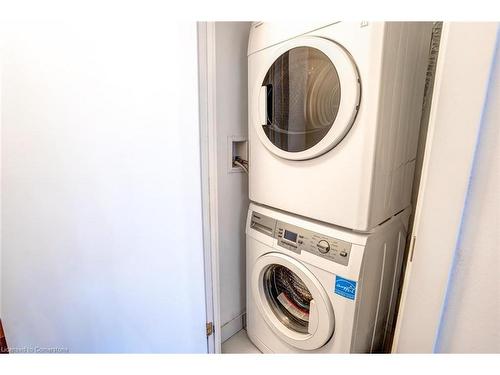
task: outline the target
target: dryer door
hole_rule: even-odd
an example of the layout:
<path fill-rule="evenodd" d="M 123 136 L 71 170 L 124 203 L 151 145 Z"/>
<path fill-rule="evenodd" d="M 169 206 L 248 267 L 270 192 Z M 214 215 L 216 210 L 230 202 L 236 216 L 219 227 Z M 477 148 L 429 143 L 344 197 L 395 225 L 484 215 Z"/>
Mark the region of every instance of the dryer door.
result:
<path fill-rule="evenodd" d="M 293 347 L 304 350 L 314 350 L 326 344 L 333 335 L 335 319 L 333 309 L 329 298 L 323 287 L 315 277 L 303 264 L 288 256 L 278 253 L 269 253 L 259 257 L 254 266 L 251 281 L 255 302 L 265 321 L 278 337 Z"/>
<path fill-rule="evenodd" d="M 341 141 L 351 127 L 358 111 L 360 100 L 360 82 L 357 69 L 349 53 L 340 45 L 328 39 L 312 36 L 296 38 L 284 43 L 278 48 L 272 48 L 259 52 L 257 81 L 252 86 L 251 110 L 257 115 L 252 117 L 259 138 L 270 151 L 283 158 L 293 160 L 302 160 L 314 158 L 328 151 Z"/>

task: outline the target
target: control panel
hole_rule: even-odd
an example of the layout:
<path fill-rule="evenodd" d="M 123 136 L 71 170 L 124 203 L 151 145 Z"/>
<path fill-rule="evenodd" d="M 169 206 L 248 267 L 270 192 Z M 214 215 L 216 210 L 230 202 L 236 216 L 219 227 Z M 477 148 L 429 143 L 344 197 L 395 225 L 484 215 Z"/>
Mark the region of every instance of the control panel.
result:
<path fill-rule="evenodd" d="M 254 211 L 251 218 L 250 228 L 254 229 L 271 237 L 275 237 L 275 229 L 277 220 L 261 214 Z"/>
<path fill-rule="evenodd" d="M 298 253 L 302 251 L 306 251 L 346 266 L 348 265 L 352 243 L 333 238 L 283 222 L 277 220 L 276 231 L 276 236 L 279 246 Z"/>
<path fill-rule="evenodd" d="M 253 211 L 250 226 L 251 228 L 276 239 L 279 246 L 299 254 L 303 251 L 306 251 L 321 257 L 346 266 L 348 265 L 352 244 L 348 242 L 327 236 L 286 223 L 261 214 Z"/>

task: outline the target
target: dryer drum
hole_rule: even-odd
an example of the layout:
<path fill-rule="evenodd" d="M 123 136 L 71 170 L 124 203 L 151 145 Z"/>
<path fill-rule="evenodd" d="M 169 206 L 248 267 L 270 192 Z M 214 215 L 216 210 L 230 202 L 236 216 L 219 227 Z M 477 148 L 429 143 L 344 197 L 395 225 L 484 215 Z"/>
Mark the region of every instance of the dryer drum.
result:
<path fill-rule="evenodd" d="M 340 79 L 333 63 L 324 53 L 315 48 L 303 46 L 291 49 L 279 56 L 269 69 L 262 83 L 267 89 L 267 123 L 263 125 L 264 132 L 274 145 L 286 151 L 293 152 L 303 151 L 312 147 L 322 140 L 333 126 L 339 110 L 341 94 Z"/>
<path fill-rule="evenodd" d="M 309 290 L 301 279 L 293 272 L 289 269 L 281 265 L 274 264 L 269 266 L 264 273 L 263 279 L 265 292 L 269 303 L 276 317 L 288 328 L 298 332 L 304 333 L 308 333 L 310 301 L 312 300 L 312 296 Z"/>

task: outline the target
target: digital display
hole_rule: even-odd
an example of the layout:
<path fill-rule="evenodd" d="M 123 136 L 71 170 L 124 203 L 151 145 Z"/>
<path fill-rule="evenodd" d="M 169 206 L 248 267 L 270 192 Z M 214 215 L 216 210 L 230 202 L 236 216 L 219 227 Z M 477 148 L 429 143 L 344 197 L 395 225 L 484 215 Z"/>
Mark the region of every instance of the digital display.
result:
<path fill-rule="evenodd" d="M 287 230 L 285 230 L 284 233 L 284 238 L 290 241 L 295 242 L 297 241 L 297 234 L 289 231 Z"/>

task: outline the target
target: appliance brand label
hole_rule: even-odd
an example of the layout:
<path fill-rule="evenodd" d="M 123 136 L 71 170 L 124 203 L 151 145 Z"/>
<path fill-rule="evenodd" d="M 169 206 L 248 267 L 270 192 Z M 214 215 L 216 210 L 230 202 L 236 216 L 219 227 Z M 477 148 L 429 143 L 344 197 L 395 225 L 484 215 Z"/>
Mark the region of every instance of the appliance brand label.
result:
<path fill-rule="evenodd" d="M 355 299 L 356 289 L 356 282 L 351 280 L 346 279 L 339 276 L 336 276 L 335 284 L 335 288 L 334 292 L 339 295 L 349 299 L 353 300 Z"/>

